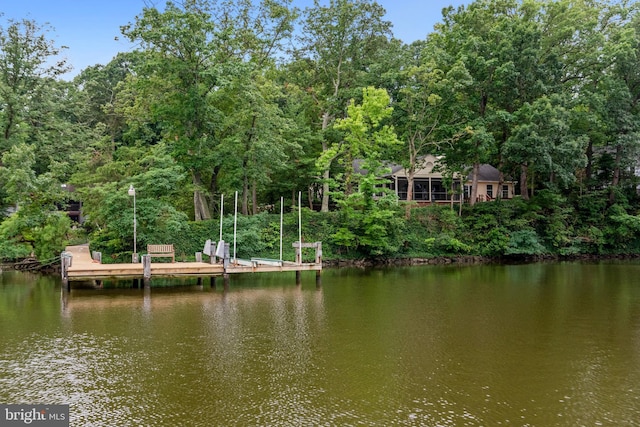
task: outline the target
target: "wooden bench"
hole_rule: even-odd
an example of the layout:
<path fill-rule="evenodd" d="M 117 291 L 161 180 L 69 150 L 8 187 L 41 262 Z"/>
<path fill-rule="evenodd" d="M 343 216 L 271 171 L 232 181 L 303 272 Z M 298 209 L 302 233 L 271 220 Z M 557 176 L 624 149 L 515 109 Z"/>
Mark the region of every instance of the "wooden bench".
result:
<path fill-rule="evenodd" d="M 168 257 L 172 258 L 172 262 L 175 262 L 175 253 L 173 244 L 148 244 L 147 247 L 147 254 L 151 257 Z"/>

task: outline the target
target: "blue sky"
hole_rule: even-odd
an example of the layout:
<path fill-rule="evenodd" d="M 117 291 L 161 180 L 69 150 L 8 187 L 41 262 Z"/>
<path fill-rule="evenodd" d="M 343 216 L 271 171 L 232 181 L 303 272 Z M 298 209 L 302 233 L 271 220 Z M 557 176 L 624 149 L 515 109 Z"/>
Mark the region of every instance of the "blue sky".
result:
<path fill-rule="evenodd" d="M 68 46 L 64 54 L 74 69 L 67 77 L 72 77 L 88 66 L 108 63 L 117 53 L 130 50 L 131 46 L 120 34 L 120 26 L 134 21 L 135 16 L 141 12 L 145 4 L 153 4 L 164 5 L 164 0 L 0 0 L 0 25 L 5 26 L 7 19 L 31 19 L 40 24 L 49 23 L 55 30 L 48 35 L 55 41 L 57 46 Z M 387 11 L 386 18 L 393 23 L 394 36 L 408 43 L 424 38 L 441 19 L 441 9 L 450 5 L 457 6 L 470 3 L 470 0 L 377 0 Z M 294 0 L 294 5 L 302 9 L 313 4 L 313 0 Z M 321 0 L 321 5 L 329 2 Z"/>

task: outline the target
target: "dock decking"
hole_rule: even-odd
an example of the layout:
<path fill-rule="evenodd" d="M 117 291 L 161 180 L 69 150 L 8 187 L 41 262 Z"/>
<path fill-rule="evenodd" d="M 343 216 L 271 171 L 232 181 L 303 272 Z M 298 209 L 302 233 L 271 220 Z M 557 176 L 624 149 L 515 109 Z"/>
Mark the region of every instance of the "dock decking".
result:
<path fill-rule="evenodd" d="M 105 280 L 142 279 L 146 282 L 153 277 L 159 278 L 184 277 L 208 277 L 225 276 L 231 274 L 269 272 L 291 272 L 312 271 L 320 272 L 322 268 L 321 256 L 316 255 L 316 263 L 301 263 L 281 261 L 277 263 L 263 263 L 258 258 L 247 261 L 228 259 L 221 263 L 193 262 L 177 262 L 173 263 L 159 262 L 151 262 L 149 257 L 147 272 L 144 263 L 105 264 L 93 259 L 88 245 L 79 245 L 77 246 L 68 246 L 62 256 L 62 278 L 65 282 L 93 280 Z"/>

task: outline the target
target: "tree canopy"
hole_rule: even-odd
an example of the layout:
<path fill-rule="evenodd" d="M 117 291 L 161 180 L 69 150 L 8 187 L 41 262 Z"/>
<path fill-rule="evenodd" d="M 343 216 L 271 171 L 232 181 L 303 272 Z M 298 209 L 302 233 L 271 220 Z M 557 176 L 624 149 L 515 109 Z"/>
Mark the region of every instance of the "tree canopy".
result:
<path fill-rule="evenodd" d="M 488 162 L 499 169 L 501 181 L 517 182 L 517 197 L 526 201 L 541 193 L 548 203 L 571 199 L 576 209 L 593 219 L 597 216 L 585 200 L 604 200 L 600 213 L 616 207 L 614 218 L 637 215 L 637 169 L 640 144 L 640 20 L 636 1 L 564 0 L 477 0 L 465 6 L 444 8 L 441 21 L 424 39 L 407 44 L 395 38 L 384 9 L 374 0 L 316 0 L 303 11 L 292 6 L 291 0 L 189 0 L 144 7 L 130 23 L 122 22 L 121 33 L 138 47 L 133 51 L 119 54 L 109 63 L 88 67 L 70 82 L 60 78 L 69 68 L 50 36 L 54 29 L 30 20 L 8 21 L 0 30 L 0 201 L 5 217 L 18 215 L 1 232 L 14 242 L 33 244 L 28 227 L 70 227 L 52 216 L 71 198 L 67 185 L 76 190 L 72 197 L 82 200 L 86 232 L 123 252 L 131 236 L 119 213 L 130 209 L 125 189 L 134 184 L 145 212 L 142 238 L 158 233 L 183 233 L 181 222 L 210 220 L 221 210 L 221 195 L 239 192 L 242 213 L 254 215 L 273 208 L 284 194 L 293 201 L 301 190 L 310 209 L 323 212 L 340 211 L 347 223 L 355 218 L 370 240 L 360 240 L 374 255 L 387 254 L 400 244 L 375 241 L 376 224 L 365 225 L 365 217 L 377 218 L 391 230 L 401 229 L 389 219 L 393 203 L 380 195 L 382 209 L 371 207 L 388 163 L 404 165 L 410 184 L 425 154 L 441 157 L 446 176 L 471 176 L 470 205 L 474 206 L 480 165 Z M 359 232 L 343 228 L 335 239 L 345 245 Z M 534 241 L 528 228 L 513 245 Z M 594 239 L 593 229 L 577 231 L 575 238 Z M 514 254 L 529 252 L 507 244 L 500 246 Z M 567 242 L 566 236 L 548 242 Z M 412 183 L 406 199 L 412 201 Z"/>

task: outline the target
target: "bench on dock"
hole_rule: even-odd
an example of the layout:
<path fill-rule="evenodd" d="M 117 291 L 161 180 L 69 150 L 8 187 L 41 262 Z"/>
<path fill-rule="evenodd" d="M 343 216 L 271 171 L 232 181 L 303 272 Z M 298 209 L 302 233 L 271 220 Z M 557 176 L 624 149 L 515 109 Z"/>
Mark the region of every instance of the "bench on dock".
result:
<path fill-rule="evenodd" d="M 168 257 L 172 258 L 172 262 L 176 263 L 175 262 L 175 253 L 173 244 L 147 244 L 147 254 L 151 257 Z"/>

